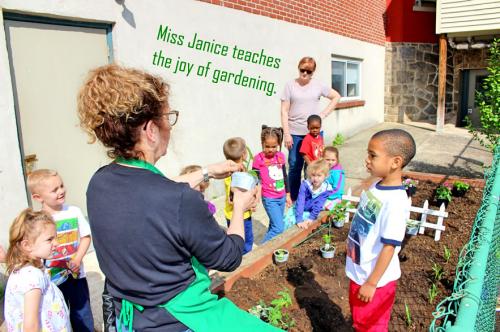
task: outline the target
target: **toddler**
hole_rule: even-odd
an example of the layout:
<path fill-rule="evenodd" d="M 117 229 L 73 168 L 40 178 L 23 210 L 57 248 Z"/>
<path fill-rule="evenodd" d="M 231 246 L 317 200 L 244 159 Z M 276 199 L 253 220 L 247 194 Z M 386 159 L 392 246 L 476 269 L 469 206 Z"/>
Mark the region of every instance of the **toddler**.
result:
<path fill-rule="evenodd" d="M 243 165 L 247 157 L 247 149 L 245 139 L 238 137 L 227 139 L 223 146 L 223 153 L 227 160 L 231 160 L 238 164 Z M 253 246 L 253 229 L 252 224 L 251 211 L 249 210 L 244 213 L 244 221 L 245 243 L 243 251 L 243 255 L 251 251 Z M 233 208 L 231 188 L 231 176 L 224 179 L 226 198 L 224 212 L 228 227 L 229 227 L 230 221 L 232 217 Z"/>
<path fill-rule="evenodd" d="M 283 129 L 264 126 L 263 124 L 261 134 L 261 142 L 263 151 L 256 155 L 253 162 L 252 168 L 258 172 L 261 183 L 261 192 L 263 205 L 269 218 L 269 228 L 262 241 L 263 243 L 271 239 L 284 231 L 284 218 L 285 205 L 290 206 L 291 202 L 287 180 L 286 165 L 285 155 L 280 151 L 283 138 Z"/>
<path fill-rule="evenodd" d="M 332 193 L 332 187 L 326 180 L 329 173 L 329 166 L 327 162 L 323 160 L 316 160 L 311 163 L 307 169 L 307 174 L 308 178 L 301 183 L 297 200 L 294 207 L 288 210 L 285 219 L 286 226 L 296 224 L 301 228 L 306 229 L 318 218 L 319 214 L 323 209 L 326 200 Z"/>
<path fill-rule="evenodd" d="M 323 151 L 323 158 L 329 165 L 330 169 L 328 177 L 326 181 L 332 186 L 333 193 L 329 196 L 325 204 L 325 209 L 330 210 L 332 209 L 334 205 L 342 200 L 342 196 L 344 192 L 345 176 L 344 171 L 340 163 L 339 157 L 339 153 L 337 148 L 332 146 L 326 146 Z"/>
<path fill-rule="evenodd" d="M 303 156 L 305 162 L 307 166 L 312 162 L 321 158 L 323 151 L 323 138 L 321 134 L 321 130 L 322 120 L 320 116 L 316 115 L 312 115 L 307 118 L 307 126 L 309 133 L 305 136 L 303 140 L 299 151 Z"/>
<path fill-rule="evenodd" d="M 8 280 L 5 293 L 5 305 L 4 312 L 7 331 L 71 331 L 68 309 L 61 292 L 56 285 L 51 282 L 49 276 L 45 271 L 42 260 L 51 258 L 57 245 L 56 236 L 56 226 L 50 214 L 43 212 L 35 212 L 28 208 L 21 212 L 10 227 L 9 236 L 9 246 L 6 257 Z"/>

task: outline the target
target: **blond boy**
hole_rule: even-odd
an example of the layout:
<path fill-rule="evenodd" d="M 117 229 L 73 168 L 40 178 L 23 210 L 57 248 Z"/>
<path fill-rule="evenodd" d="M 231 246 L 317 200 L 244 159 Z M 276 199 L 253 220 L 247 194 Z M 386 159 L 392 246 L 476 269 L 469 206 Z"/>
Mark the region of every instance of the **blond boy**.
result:
<path fill-rule="evenodd" d="M 61 178 L 55 170 L 41 169 L 31 173 L 28 178 L 28 187 L 34 200 L 40 203 L 43 210 L 51 214 L 56 223 L 58 245 L 50 260 L 46 262 L 51 279 L 61 290 L 70 310 L 70 318 L 72 326 L 75 331 L 93 331 L 94 329 L 87 281 L 82 261 L 91 243 L 90 226 L 78 207 L 65 204 L 66 189 Z"/>
<path fill-rule="evenodd" d="M 244 139 L 240 137 L 234 137 L 226 140 L 223 146 L 223 152 L 226 159 L 231 160 L 242 166 L 247 158 L 247 147 Z M 245 246 L 244 244 L 243 254 L 245 254 L 252 250 L 253 242 L 253 229 L 252 224 L 251 211 L 249 210 L 244 213 Z M 233 207 L 231 195 L 231 178 L 230 176 L 224 179 L 226 198 L 224 212 L 228 227 L 229 226 L 233 211 Z"/>

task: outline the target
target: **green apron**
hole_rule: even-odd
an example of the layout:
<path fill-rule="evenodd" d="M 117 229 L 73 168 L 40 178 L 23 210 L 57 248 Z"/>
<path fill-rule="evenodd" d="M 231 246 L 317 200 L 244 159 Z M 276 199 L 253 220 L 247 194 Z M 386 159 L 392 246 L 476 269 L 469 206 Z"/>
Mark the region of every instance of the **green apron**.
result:
<path fill-rule="evenodd" d="M 256 331 L 263 332 L 274 332 L 282 330 L 265 323 L 258 318 L 240 309 L 236 305 L 226 298 L 218 299 L 218 296 L 211 293 L 209 289 L 211 282 L 206 269 L 194 256 L 191 260 L 192 267 L 195 273 L 195 279 L 188 287 L 166 303 L 158 305 L 167 311 L 174 317 L 194 332 L 212 331 L 223 332 L 237 331 L 242 332 L 252 332 Z M 121 332 L 122 324 L 132 332 L 134 308 L 141 312 L 144 310 L 142 306 L 132 303 L 128 300 L 122 299 L 122 307 L 117 324 L 118 331 Z M 118 163 L 149 170 L 157 174 L 164 176 L 155 166 L 142 160 L 117 158 L 115 161 Z"/>

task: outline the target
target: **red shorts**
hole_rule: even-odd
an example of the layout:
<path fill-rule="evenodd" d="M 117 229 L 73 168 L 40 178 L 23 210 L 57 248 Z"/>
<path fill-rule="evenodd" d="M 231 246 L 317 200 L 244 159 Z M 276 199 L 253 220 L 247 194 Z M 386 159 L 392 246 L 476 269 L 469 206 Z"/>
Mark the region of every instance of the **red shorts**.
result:
<path fill-rule="evenodd" d="M 392 307 L 394 303 L 396 291 L 397 281 L 393 281 L 382 287 L 377 288 L 371 302 L 367 303 L 358 299 L 357 295 L 361 286 L 350 280 L 349 291 L 349 302 L 355 331 L 360 332 L 384 332 L 388 331 L 388 326 L 390 319 Z"/>

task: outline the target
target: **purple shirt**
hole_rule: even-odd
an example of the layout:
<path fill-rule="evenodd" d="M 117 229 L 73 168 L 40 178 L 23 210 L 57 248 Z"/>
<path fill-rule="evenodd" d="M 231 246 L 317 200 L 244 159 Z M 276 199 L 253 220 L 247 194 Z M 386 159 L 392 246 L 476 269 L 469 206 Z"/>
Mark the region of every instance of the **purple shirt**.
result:
<path fill-rule="evenodd" d="M 310 115 L 319 114 L 319 101 L 321 96 L 327 97 L 330 94 L 331 88 L 313 79 L 306 85 L 302 86 L 294 79 L 286 84 L 281 96 L 281 101 L 290 101 L 290 107 L 288 115 L 288 122 L 290 134 L 297 135 L 304 135 L 308 134 L 307 123 L 307 119 Z"/>

